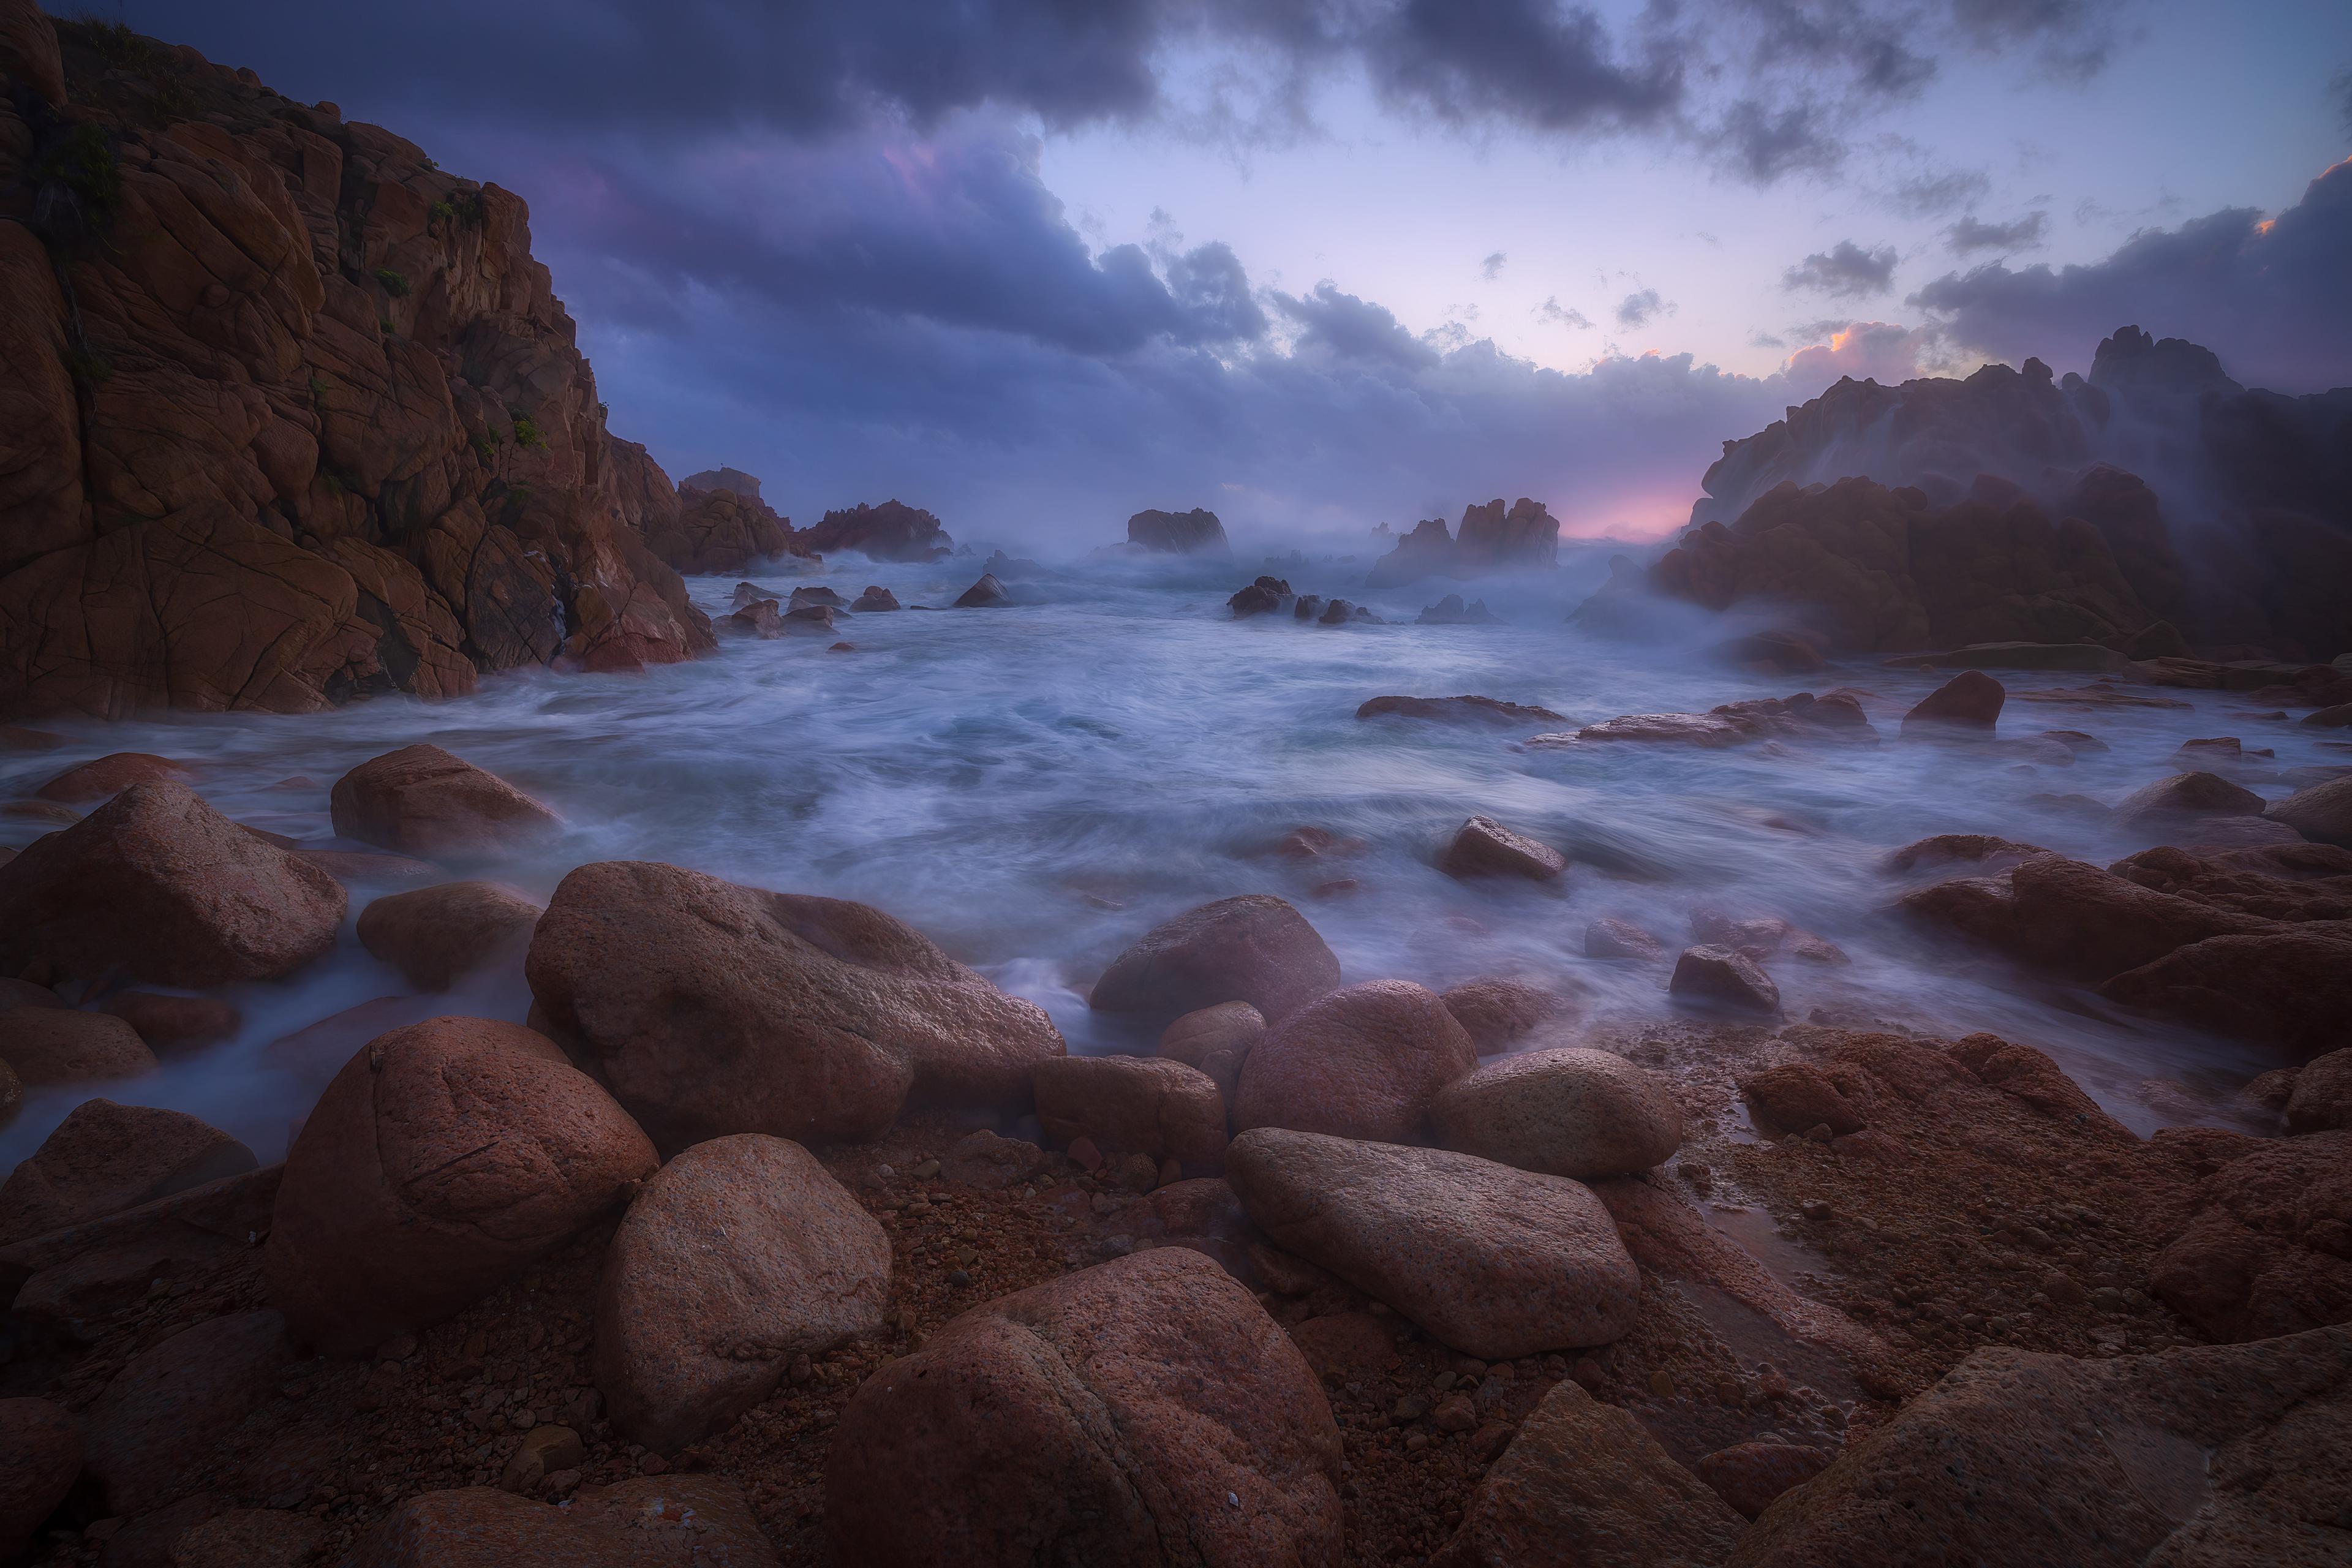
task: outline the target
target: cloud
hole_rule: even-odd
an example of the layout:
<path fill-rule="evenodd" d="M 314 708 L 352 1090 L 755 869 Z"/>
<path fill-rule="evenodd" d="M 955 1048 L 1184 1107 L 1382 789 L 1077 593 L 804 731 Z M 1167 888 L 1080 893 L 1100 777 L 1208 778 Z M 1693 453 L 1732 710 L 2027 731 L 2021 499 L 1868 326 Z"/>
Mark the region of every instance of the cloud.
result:
<path fill-rule="evenodd" d="M 1615 316 L 1619 324 L 1628 329 L 1640 329 L 1645 327 L 1664 314 L 1671 314 L 1677 307 L 1664 301 L 1655 289 L 1644 289 L 1626 296 L 1616 308 Z"/>
<path fill-rule="evenodd" d="M 2015 269 L 1999 262 L 1936 279 L 1908 302 L 1931 313 L 1955 343 L 2012 362 L 2032 353 L 2062 367 L 2085 367 L 2097 342 L 2118 326 L 2133 322 L 2159 336 L 2184 337 L 2216 348 L 2232 374 L 2243 382 L 2291 392 L 2319 390 L 2352 380 L 2352 295 L 2343 281 L 2352 275 L 2352 158 L 2312 180 L 2298 203 L 2268 221 L 2253 209 L 2224 209 L 2169 229 L 2143 230 L 2102 261 L 2054 268 L 2045 264 Z"/>
<path fill-rule="evenodd" d="M 1281 311 L 1303 329 L 1297 340 L 1298 353 L 1320 353 L 1338 359 L 1383 362 L 1408 368 L 1423 368 L 1434 363 L 1439 354 L 1406 330 L 1388 309 L 1339 290 L 1326 279 L 1303 299 L 1277 292 L 1271 296 Z"/>
<path fill-rule="evenodd" d="M 1538 319 L 1547 323 L 1580 331 L 1591 330 L 1593 323 L 1579 310 L 1561 306 L 1555 296 L 1548 296 L 1542 305 L 1537 308 L 1536 314 Z"/>
<path fill-rule="evenodd" d="M 1952 367 L 1940 330 L 1874 321 L 1814 323 L 1816 327 L 1831 327 L 1827 342 L 1801 350 L 1788 359 L 1784 372 L 1793 383 L 1826 384 L 1844 376 L 1896 384 L 1927 373 Z"/>
<path fill-rule="evenodd" d="M 2352 66 L 2336 71 L 2329 82 L 2328 96 L 2336 110 L 2338 126 L 2347 137 L 2352 137 Z"/>
<path fill-rule="evenodd" d="M 2044 243 L 2047 227 L 2047 214 L 2037 210 L 2007 224 L 1983 222 L 1969 214 L 1944 230 L 1948 249 L 1955 255 L 1965 256 L 1985 250 L 2011 251 L 2038 248 Z"/>
<path fill-rule="evenodd" d="M 1683 66 L 1675 52 L 1661 49 L 1643 58 L 1626 58 L 1591 11 L 1561 8 L 1548 0 L 1407 0 L 1374 21 L 1364 31 L 1362 46 L 1372 78 L 1390 100 L 1415 107 L 1460 125 L 1504 116 L 1544 132 L 1649 126 L 1667 121 L 1684 96 Z"/>
<path fill-rule="evenodd" d="M 1835 298 L 1864 298 L 1885 292 L 1892 286 L 1893 272 L 1899 260 L 1899 252 L 1892 246 L 1865 250 L 1850 239 L 1841 241 L 1827 252 L 1811 254 L 1784 272 L 1781 286 L 1786 290 L 1817 292 Z"/>
<path fill-rule="evenodd" d="M 1962 39 L 1981 53 L 1998 58 L 2020 48 L 2032 48 L 2038 74 L 2057 79 L 2081 81 L 2102 71 L 2126 38 L 2126 18 L 2130 8 L 2120 0 L 1952 0 L 1950 16 Z"/>
<path fill-rule="evenodd" d="M 1778 108 L 1755 99 L 1743 99 L 1730 105 L 1709 139 L 1736 174 L 1755 184 L 1769 185 L 1791 174 L 1826 174 L 1843 163 L 1847 151 L 1829 112 L 1817 103 L 1807 100 Z"/>
<path fill-rule="evenodd" d="M 1488 254 L 1481 263 L 1482 277 L 1490 281 L 1499 278 L 1507 261 L 1507 254 L 1498 250 Z"/>
<path fill-rule="evenodd" d="M 1759 329 L 1751 331 L 1748 340 L 1751 347 L 1779 349 L 1787 347 L 1786 339 Z"/>

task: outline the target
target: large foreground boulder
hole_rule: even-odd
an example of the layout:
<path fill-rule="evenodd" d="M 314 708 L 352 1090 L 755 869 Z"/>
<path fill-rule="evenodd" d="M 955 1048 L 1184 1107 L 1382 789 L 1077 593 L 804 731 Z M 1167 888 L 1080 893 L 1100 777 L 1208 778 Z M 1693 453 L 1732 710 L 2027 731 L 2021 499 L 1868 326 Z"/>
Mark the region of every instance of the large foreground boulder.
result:
<path fill-rule="evenodd" d="M 1631 1329 L 1639 1303 L 1640 1276 L 1603 1205 L 1587 1187 L 1569 1179 L 1515 1169 L 1464 1154 L 1262 1128 L 1239 1134 L 1228 1150 L 1227 1178 L 1251 1218 L 1279 1246 L 1318 1265 L 1405 1315 L 1449 1347 L 1488 1360 L 1612 1342 Z"/>
<path fill-rule="evenodd" d="M 1245 895 L 1205 904 L 1155 927 L 1114 960 L 1093 988 L 1088 1005 L 1097 1011 L 1171 1018 L 1227 1001 L 1247 1001 L 1271 1024 L 1339 985 L 1340 966 L 1318 933 L 1290 903 L 1270 895 Z"/>
<path fill-rule="evenodd" d="M 69 1412 L 50 1401 L 35 1398 L 0 1398 L 0 1560 L 12 1559 L 28 1548 L 37 1529 L 66 1497 L 83 1465 L 80 1426 Z"/>
<path fill-rule="evenodd" d="M 860 903 L 754 889 L 656 862 L 602 862 L 578 868 L 563 879 L 536 930 L 525 967 L 544 1026 L 596 1072 L 665 1150 L 740 1131 L 805 1139 L 871 1139 L 887 1129 L 910 1094 L 948 1104 L 1025 1108 L 1036 1063 L 1064 1054 L 1064 1041 L 1040 1007 L 1007 995 L 900 921 Z"/>
<path fill-rule="evenodd" d="M 1439 996 L 1412 983 L 1391 979 L 1362 983 L 1330 993 L 1273 1026 L 1244 1062 L 1233 1113 L 1235 1128 L 1277 1127 L 1389 1142 L 1412 1143 L 1426 1140 L 1430 1107 L 1441 1089 L 1476 1068 L 1476 1047 Z"/>
<path fill-rule="evenodd" d="M 1776 1500 L 1743 1537 L 1729 1561 L 1738 1568 L 1876 1568 L 1891 1563 L 1968 1563 L 1984 1568 L 2141 1568 L 2147 1564 L 2209 1564 L 2218 1568 L 2345 1561 L 2345 1520 L 2352 1515 L 2352 1470 L 2341 1462 L 2347 1431 L 2352 1431 L 2352 1327 L 2336 1327 L 2243 1346 L 2184 1348 L 2154 1354 L 2082 1361 L 1999 1348 L 1982 1349 L 1806 1485 Z"/>
<path fill-rule="evenodd" d="M 1334 1568 L 1341 1562 L 1340 1442 L 1322 1391 L 1306 1360 L 1247 1290 L 1201 1253 L 1170 1246 L 1117 1259 L 987 1303 L 953 1321 L 917 1352 L 888 1363 L 857 1390 L 834 1435 L 826 1475 L 826 1523 L 840 1561 L 873 1568 L 1084 1563 L 1090 1568 L 1251 1568 L 1270 1563 Z"/>
<path fill-rule="evenodd" d="M 257 1167 L 252 1152 L 231 1136 L 184 1112 L 92 1099 L 77 1107 L 0 1185 L 0 1247 L 110 1214 Z"/>
<path fill-rule="evenodd" d="M 581 1489 L 559 1505 L 538 1502 L 495 1488 L 480 1487 L 423 1493 L 398 1503 L 346 1561 L 346 1568 L 774 1568 L 778 1561 L 750 1504 L 735 1482 L 709 1475 L 673 1474 Z"/>
<path fill-rule="evenodd" d="M 139 1076 L 158 1066 L 153 1054 L 129 1024 L 110 1016 L 42 1006 L 20 1006 L 0 1012 L 0 1062 L 8 1066 L 14 1083 L 29 1088 Z"/>
<path fill-rule="evenodd" d="M 390 1032 L 364 1046 L 330 1083 L 290 1150 L 263 1263 L 268 1291 L 298 1335 L 331 1354 L 353 1354 L 459 1311 L 612 1206 L 659 1164 L 652 1146 L 619 1105 L 543 1037 L 514 1024 L 446 1016 Z"/>
<path fill-rule="evenodd" d="M 527 945 L 543 907 L 516 889 L 493 882 L 459 880 L 374 899 L 360 914 L 355 932 L 370 954 L 390 964 L 420 991 L 445 992 L 465 975 L 489 964 L 519 958 Z"/>
<path fill-rule="evenodd" d="M 2266 807 L 2265 816 L 2301 833 L 2307 840 L 2352 848 L 2352 774 L 2345 774 L 2305 788 Z"/>
<path fill-rule="evenodd" d="M 1441 1142 L 1450 1148 L 1527 1170 L 1586 1180 L 1649 1169 L 1670 1158 L 1682 1141 L 1682 1119 L 1666 1079 L 1608 1051 L 1569 1047 L 1524 1052 L 1502 1058 L 1446 1086 L 1435 1098 L 1432 1113 Z"/>
<path fill-rule="evenodd" d="M 551 809 L 503 780 L 434 745 L 419 743 L 378 756 L 343 774 L 330 792 L 332 821 L 338 834 L 404 854 L 430 858 L 483 858 L 503 855 L 543 842 L 560 831 L 562 820 Z"/>
<path fill-rule="evenodd" d="M 1456 1533 L 1429 1562 L 1432 1568 L 1714 1568 L 1727 1560 L 1745 1523 L 1709 1487 L 1671 1458 L 1633 1415 L 1594 1399 L 1575 1382 L 1560 1382 L 1547 1394 L 1476 1489 Z"/>
<path fill-rule="evenodd" d="M 193 988 L 283 976 L 332 948 L 348 902 L 342 886 L 325 871 L 237 826 L 177 782 L 135 784 L 77 824 L 40 839 L 0 867 L 0 970 L 16 972 L 43 960 L 65 976 L 91 979 L 111 976 Z"/>
<path fill-rule="evenodd" d="M 632 1204 L 606 1256 L 596 1304 L 595 1374 L 617 1433 L 664 1454 L 724 1428 L 775 1390 L 794 1354 L 822 1354 L 848 1338 L 879 1329 L 890 1279 L 890 1243 L 880 1224 L 798 1143 L 759 1134 L 741 1134 L 698 1143 L 666 1164 Z"/>
<path fill-rule="evenodd" d="M 1217 1083 L 1202 1070 L 1165 1057 L 1056 1057 L 1038 1063 L 1034 1080 L 1037 1116 L 1047 1137 L 1062 1146 L 1086 1137 L 1104 1154 L 1141 1153 L 1157 1163 L 1172 1159 L 1190 1175 L 1208 1174 L 1221 1169 L 1227 1140 L 1225 1100 Z"/>

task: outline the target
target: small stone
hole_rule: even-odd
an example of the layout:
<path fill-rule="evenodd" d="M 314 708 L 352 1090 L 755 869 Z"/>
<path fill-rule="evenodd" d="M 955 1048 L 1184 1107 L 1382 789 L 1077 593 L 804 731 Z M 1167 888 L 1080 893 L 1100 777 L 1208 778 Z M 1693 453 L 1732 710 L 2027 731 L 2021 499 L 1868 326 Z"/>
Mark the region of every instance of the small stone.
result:
<path fill-rule="evenodd" d="M 1673 1398 L 1675 1392 L 1675 1384 L 1670 1373 L 1663 1368 L 1651 1373 L 1648 1382 L 1652 1393 L 1659 1398 Z"/>
<path fill-rule="evenodd" d="M 1801 1200 L 1800 1205 L 1801 1212 L 1806 1220 L 1817 1223 L 1827 1222 L 1834 1216 L 1832 1205 L 1824 1199 L 1815 1197 Z"/>
<path fill-rule="evenodd" d="M 959 1268 L 950 1271 L 947 1277 L 947 1282 L 950 1287 L 961 1289 L 968 1287 L 971 1282 L 971 1276 L 966 1269 Z"/>
<path fill-rule="evenodd" d="M 1403 1426 L 1421 1419 L 1428 1415 L 1431 1407 L 1429 1401 L 1421 1395 L 1409 1394 L 1399 1398 L 1391 1409 L 1391 1419 L 1393 1425 Z"/>
<path fill-rule="evenodd" d="M 929 1180 L 938 1175 L 941 1168 L 940 1161 L 936 1158 L 926 1158 L 911 1167 L 909 1174 L 917 1180 Z"/>
<path fill-rule="evenodd" d="M 1439 1431 L 1451 1435 L 1472 1431 L 1479 1423 L 1474 1401 L 1468 1396 L 1461 1394 L 1450 1394 L 1438 1402 L 1432 1414 L 1432 1423 Z"/>

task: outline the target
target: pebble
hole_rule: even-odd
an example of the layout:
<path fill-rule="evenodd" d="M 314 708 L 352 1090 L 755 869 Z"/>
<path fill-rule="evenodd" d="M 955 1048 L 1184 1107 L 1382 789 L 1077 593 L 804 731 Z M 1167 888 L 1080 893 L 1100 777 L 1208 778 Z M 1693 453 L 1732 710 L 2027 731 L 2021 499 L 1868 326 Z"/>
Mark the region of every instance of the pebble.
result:
<path fill-rule="evenodd" d="M 940 1162 L 936 1158 L 926 1158 L 912 1167 L 909 1173 L 917 1180 L 929 1180 L 938 1175 L 941 1168 Z"/>
<path fill-rule="evenodd" d="M 1833 1215 L 1832 1206 L 1825 1200 L 1814 1197 L 1801 1200 L 1800 1206 L 1803 1217 L 1809 1221 L 1818 1223 L 1828 1222 Z"/>
<path fill-rule="evenodd" d="M 1648 1382 L 1652 1393 L 1661 1398 L 1672 1398 L 1675 1392 L 1675 1386 L 1671 1373 L 1663 1368 L 1651 1373 Z"/>

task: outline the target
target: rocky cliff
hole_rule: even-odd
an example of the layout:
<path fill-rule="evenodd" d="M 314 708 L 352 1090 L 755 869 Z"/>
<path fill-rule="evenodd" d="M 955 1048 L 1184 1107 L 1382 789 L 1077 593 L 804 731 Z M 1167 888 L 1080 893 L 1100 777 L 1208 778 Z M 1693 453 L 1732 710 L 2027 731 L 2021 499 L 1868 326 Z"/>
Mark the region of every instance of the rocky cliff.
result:
<path fill-rule="evenodd" d="M 531 258 L 526 205 L 511 193 L 450 174 L 397 134 L 284 99 L 254 78 L 105 23 L 48 23 L 25 0 L 0 1 L 0 716 L 76 710 L 111 716 L 154 709 L 307 710 L 369 691 L 463 694 L 483 672 L 535 663 L 608 669 L 688 658 L 710 647 L 709 626 L 640 531 L 646 520 L 677 511 L 676 493 L 642 448 L 608 436 L 593 374 L 544 267 Z"/>

